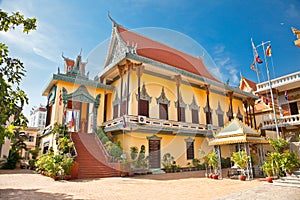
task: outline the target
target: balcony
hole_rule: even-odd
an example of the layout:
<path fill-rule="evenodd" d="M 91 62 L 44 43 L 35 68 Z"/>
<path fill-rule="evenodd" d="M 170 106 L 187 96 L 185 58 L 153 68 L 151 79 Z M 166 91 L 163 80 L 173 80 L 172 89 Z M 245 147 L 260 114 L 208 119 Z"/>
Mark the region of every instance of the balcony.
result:
<path fill-rule="evenodd" d="M 300 71 L 295 73 L 294 73 L 284 76 L 274 79 L 271 80 L 272 89 L 273 88 L 277 88 L 277 89 L 288 85 L 292 85 L 288 88 L 284 88 L 284 89 L 288 89 L 295 85 L 295 87 L 299 87 L 298 83 L 296 83 L 300 81 Z M 266 82 L 265 82 L 258 84 L 257 85 L 257 93 L 263 92 L 267 90 L 270 90 L 269 83 L 267 80 Z"/>
<path fill-rule="evenodd" d="M 130 130 L 134 129 L 143 130 L 147 130 L 161 132 L 172 132 L 173 134 L 182 133 L 189 133 L 207 135 L 211 135 L 212 131 L 216 131 L 219 127 L 212 126 L 212 125 L 208 126 L 204 124 L 197 124 L 185 122 L 181 122 L 169 120 L 165 120 L 153 118 L 146 118 L 146 119 L 143 123 L 139 123 L 138 116 L 128 115 L 124 115 L 124 117 L 120 117 L 106 122 L 103 125 L 106 132 L 110 131 L 123 130 Z M 125 129 L 123 126 L 123 119 L 125 119 L 126 125 Z"/>
<path fill-rule="evenodd" d="M 293 115 L 281 117 L 277 119 L 277 121 L 278 127 L 283 128 L 283 127 L 289 129 L 289 128 L 292 129 L 298 127 L 300 127 L 300 114 L 296 114 L 298 115 Z M 265 120 L 262 122 L 263 126 L 262 128 L 265 129 L 275 129 L 275 120 L 273 119 L 267 119 L 269 120 Z"/>

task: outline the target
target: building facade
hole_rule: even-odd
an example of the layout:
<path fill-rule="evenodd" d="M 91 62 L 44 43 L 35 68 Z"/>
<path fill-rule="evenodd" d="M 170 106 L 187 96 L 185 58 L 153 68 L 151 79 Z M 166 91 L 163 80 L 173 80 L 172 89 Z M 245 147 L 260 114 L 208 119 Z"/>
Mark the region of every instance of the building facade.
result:
<path fill-rule="evenodd" d="M 125 154 L 129 158 L 131 147 L 145 146 L 146 155 L 149 156 L 149 169 L 162 168 L 162 158 L 164 154 L 169 153 L 174 157 L 177 164 L 184 166 L 194 158 L 199 158 L 199 151 L 203 151 L 207 154 L 214 149 L 208 145 L 208 140 L 213 137 L 213 133 L 221 128 L 235 117 L 244 121 L 246 114 L 243 108 L 245 101 L 257 99 L 255 95 L 223 83 L 214 77 L 207 69 L 203 60 L 126 29 L 112 20 L 112 34 L 104 68 L 93 81 L 87 78 L 85 71 L 85 63 L 81 61 L 80 55 L 74 60 L 64 57 L 65 65 L 64 72 L 53 75 L 43 94 L 47 97 L 47 116 L 46 129 L 43 135 L 43 149 L 47 146 L 55 148 L 55 138 L 51 133 L 51 126 L 56 122 L 67 125 L 71 124 L 68 129 L 73 132 L 78 132 L 78 135 L 93 133 L 100 125 L 106 134 L 113 138 L 115 142 L 120 142 Z M 224 147 L 222 155 L 229 157 L 229 150 Z"/>
<path fill-rule="evenodd" d="M 29 122 L 29 127 L 34 127 L 43 128 L 45 127 L 47 111 L 45 106 L 39 105 L 41 106 L 35 107 L 33 107 L 30 113 Z"/>
<path fill-rule="evenodd" d="M 280 135 L 285 138 L 290 135 L 296 137 L 294 138 L 299 138 L 300 126 L 300 72 L 296 72 L 294 73 L 279 77 L 271 80 L 271 84 L 273 91 L 276 108 L 276 121 L 273 113 L 267 113 L 262 120 L 262 130 L 271 130 L 276 131 L 276 125 Z M 256 94 L 263 96 L 267 99 L 270 99 L 270 88 L 268 82 L 264 82 L 257 85 L 257 89 Z"/>

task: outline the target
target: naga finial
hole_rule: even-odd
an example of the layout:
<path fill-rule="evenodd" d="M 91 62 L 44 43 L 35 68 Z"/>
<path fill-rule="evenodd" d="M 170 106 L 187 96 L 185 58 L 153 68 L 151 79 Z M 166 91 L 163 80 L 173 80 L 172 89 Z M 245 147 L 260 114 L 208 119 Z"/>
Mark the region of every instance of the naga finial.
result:
<path fill-rule="evenodd" d="M 117 24 L 117 22 L 113 19 L 112 18 L 110 15 L 110 12 L 108 10 L 108 17 L 113 24 L 113 26 L 116 26 Z"/>

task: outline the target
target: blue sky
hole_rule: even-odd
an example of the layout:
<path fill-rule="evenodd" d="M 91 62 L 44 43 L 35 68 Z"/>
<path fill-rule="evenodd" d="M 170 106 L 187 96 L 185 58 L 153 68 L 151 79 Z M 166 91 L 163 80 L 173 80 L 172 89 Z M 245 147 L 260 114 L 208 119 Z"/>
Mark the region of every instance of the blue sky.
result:
<path fill-rule="evenodd" d="M 107 16 L 108 9 L 113 18 L 120 24 L 129 29 L 145 30 L 145 27 L 155 27 L 184 35 L 188 40 L 202 45 L 214 61 L 216 65 L 212 72 L 224 81 L 230 78 L 230 85 L 237 86 L 239 82 L 240 73 L 252 80 L 257 81 L 256 73 L 250 69 L 253 57 L 250 37 L 257 44 L 263 41 L 272 41 L 272 57 L 274 65 L 274 73 L 271 66 L 271 76 L 276 77 L 299 71 L 300 67 L 300 48 L 295 47 L 293 42 L 296 38 L 291 31 L 291 25 L 300 29 L 300 0 L 260 0 L 244 1 L 232 0 L 206 1 L 202 0 L 196 1 L 172 0 L 113 0 L 109 1 L 81 0 L 1 0 L 0 7 L 7 12 L 19 11 L 27 17 L 36 17 L 38 21 L 37 30 L 27 35 L 22 34 L 20 30 L 14 30 L 7 33 L 0 33 L 0 41 L 6 43 L 9 47 L 11 56 L 19 57 L 25 64 L 27 73 L 22 84 L 23 89 L 27 92 L 31 103 L 25 107 L 25 113 L 27 117 L 32 106 L 46 103 L 46 98 L 42 96 L 42 92 L 49 81 L 52 74 L 57 72 L 58 67 L 63 68 L 63 61 L 61 57 L 61 53 L 70 58 L 75 58 L 82 48 L 83 59 L 88 58 L 89 62 L 87 67 L 93 75 L 101 70 L 103 63 L 95 63 L 90 57 L 96 53 L 101 57 L 105 57 L 106 51 L 102 44 L 110 38 L 112 25 Z M 160 40 L 197 56 L 203 53 L 191 48 L 182 41 L 163 40 L 169 37 L 167 32 L 163 31 L 154 38 Z M 259 65 L 261 81 L 266 80 L 266 74 L 264 65 Z M 258 49 L 260 55 L 263 56 L 262 50 Z"/>

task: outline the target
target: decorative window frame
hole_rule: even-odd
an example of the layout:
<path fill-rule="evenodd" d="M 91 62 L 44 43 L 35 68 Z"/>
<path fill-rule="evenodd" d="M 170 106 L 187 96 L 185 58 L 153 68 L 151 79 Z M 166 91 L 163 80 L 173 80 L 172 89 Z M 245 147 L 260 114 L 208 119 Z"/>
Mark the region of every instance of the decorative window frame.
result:
<path fill-rule="evenodd" d="M 169 108 L 170 104 L 170 100 L 168 100 L 165 94 L 164 87 L 162 87 L 162 91 L 159 97 L 157 98 L 156 99 L 157 104 L 161 104 L 159 103 L 163 104 L 167 104 Z"/>
<path fill-rule="evenodd" d="M 153 135 L 151 136 L 146 136 L 147 140 L 160 140 L 161 142 L 162 138 L 163 137 L 158 137 L 157 135 Z"/>
<path fill-rule="evenodd" d="M 205 107 L 203 107 L 203 110 L 206 114 L 208 112 L 208 108 L 207 103 Z M 214 112 L 213 111 L 212 107 L 211 109 L 210 107 L 210 113 Z"/>
<path fill-rule="evenodd" d="M 241 120 L 243 119 L 243 115 L 241 114 L 240 107 L 238 107 L 238 111 L 236 117 Z"/>
<path fill-rule="evenodd" d="M 181 93 L 180 91 L 179 95 L 179 99 L 180 107 L 186 109 L 187 105 L 183 100 Z M 176 109 L 178 106 L 178 100 L 174 102 L 175 104 Z"/>
<path fill-rule="evenodd" d="M 216 114 L 219 115 L 224 115 L 224 111 L 222 110 L 220 105 L 220 101 L 218 101 L 218 106 L 216 110 L 215 111 Z"/>
<path fill-rule="evenodd" d="M 152 100 L 152 98 L 147 92 L 145 85 L 145 83 L 143 83 L 142 89 L 140 93 L 140 99 L 145 100 L 147 100 L 149 103 L 150 104 Z M 134 94 L 136 95 L 136 99 L 138 102 L 139 98 L 138 100 L 138 94 Z"/>
<path fill-rule="evenodd" d="M 200 109 L 200 105 L 199 107 L 196 101 L 194 94 L 193 97 L 191 104 L 189 105 L 189 109 L 192 110 L 198 110 L 198 113 Z"/>

